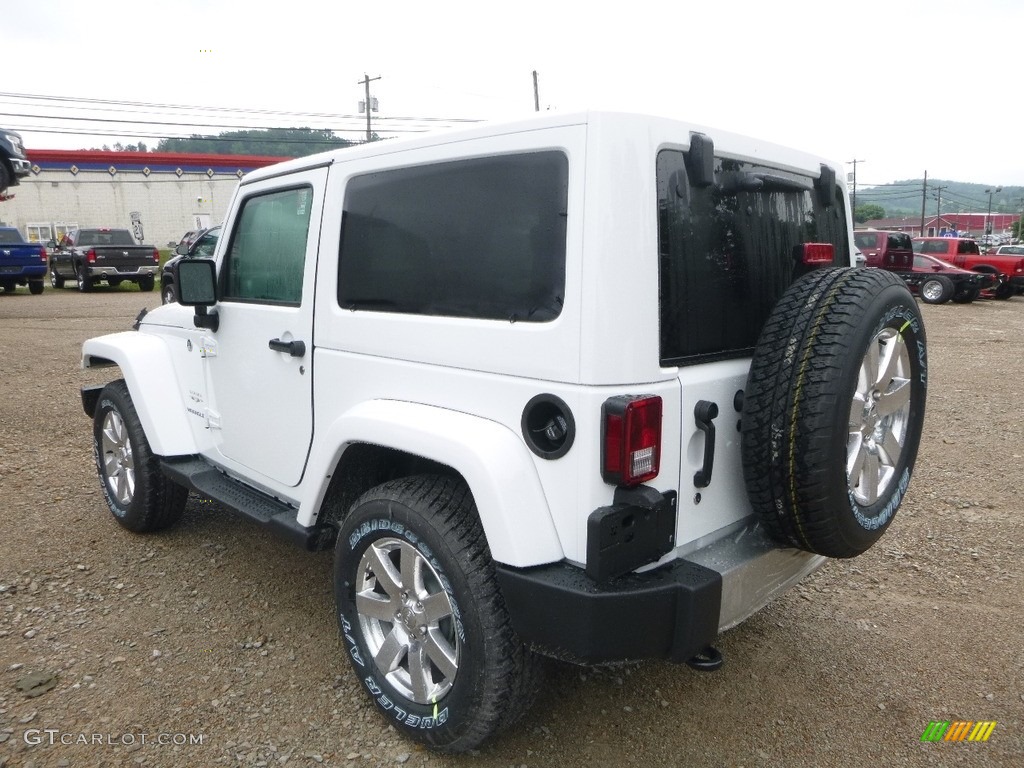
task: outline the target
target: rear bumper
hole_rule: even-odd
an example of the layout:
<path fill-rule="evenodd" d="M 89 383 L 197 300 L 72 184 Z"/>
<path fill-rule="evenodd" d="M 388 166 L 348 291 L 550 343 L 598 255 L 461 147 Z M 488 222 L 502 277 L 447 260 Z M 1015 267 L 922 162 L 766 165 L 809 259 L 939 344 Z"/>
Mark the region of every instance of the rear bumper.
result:
<path fill-rule="evenodd" d="M 123 267 L 105 266 L 99 267 L 93 266 L 88 268 L 88 274 L 92 277 L 115 277 L 129 279 L 147 276 L 155 276 L 157 269 L 155 266 L 127 266 Z"/>
<path fill-rule="evenodd" d="M 756 522 L 749 522 L 683 558 L 642 573 L 633 573 L 599 584 L 588 577 L 582 569 L 563 563 L 520 569 L 498 565 L 497 576 L 515 629 L 521 638 L 541 653 L 572 661 L 591 663 L 651 658 L 685 662 L 714 641 L 719 632 L 739 623 L 822 565 L 826 558 L 791 549 L 780 549 Z"/>

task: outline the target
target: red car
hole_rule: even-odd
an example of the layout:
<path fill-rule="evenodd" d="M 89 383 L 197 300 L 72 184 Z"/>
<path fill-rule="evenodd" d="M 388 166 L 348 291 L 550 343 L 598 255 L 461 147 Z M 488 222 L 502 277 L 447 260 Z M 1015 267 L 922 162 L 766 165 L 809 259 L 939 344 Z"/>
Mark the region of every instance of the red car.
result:
<path fill-rule="evenodd" d="M 982 254 L 974 239 L 941 237 L 920 237 L 913 240 L 914 253 L 934 256 L 953 265 L 978 272 L 996 275 L 999 282 L 994 288 L 994 298 L 1006 300 L 1018 293 L 1024 293 L 1024 256 L 1009 254 Z"/>
<path fill-rule="evenodd" d="M 976 272 L 960 268 L 931 255 L 914 254 L 912 272 L 899 272 L 913 292 L 917 293 L 925 303 L 940 304 L 951 300 L 957 303 L 968 303 L 979 297 L 981 291 L 995 288 L 999 283 L 997 275 L 990 273 Z"/>

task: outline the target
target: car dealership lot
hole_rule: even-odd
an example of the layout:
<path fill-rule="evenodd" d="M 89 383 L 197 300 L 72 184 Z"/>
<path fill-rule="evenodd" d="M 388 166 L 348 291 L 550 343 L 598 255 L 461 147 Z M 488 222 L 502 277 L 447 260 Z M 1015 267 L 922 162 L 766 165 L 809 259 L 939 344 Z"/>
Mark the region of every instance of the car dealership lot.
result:
<path fill-rule="evenodd" d="M 78 369 L 80 343 L 92 335 L 128 329 L 141 308 L 158 306 L 159 294 L 102 290 L 93 294 L 49 290 L 31 297 L 26 289 L 0 297 L 0 490 L 0 766 L 105 764 L 190 765 L 544 765 L 1012 765 L 1024 750 L 1024 563 L 1024 480 L 1024 298 L 922 307 L 928 331 L 930 387 L 924 439 L 910 492 L 885 540 L 860 558 L 835 562 L 722 639 L 725 667 L 712 675 L 660 662 L 595 669 L 554 666 L 539 701 L 520 725 L 472 758 L 446 758 L 420 750 L 390 730 L 366 702 L 344 656 L 333 613 L 330 552 L 309 555 L 193 496 L 182 524 L 159 536 L 134 536 L 116 525 L 102 500 L 91 456 L 91 427 L 78 398 L 78 386 L 108 381 L 116 372 Z M 997 721 L 986 743 L 920 742 L 929 721 Z M 55 677 L 55 687 L 29 698 L 49 683 L 17 689 L 32 671 Z M 56 743 L 31 736 L 55 728 Z"/>

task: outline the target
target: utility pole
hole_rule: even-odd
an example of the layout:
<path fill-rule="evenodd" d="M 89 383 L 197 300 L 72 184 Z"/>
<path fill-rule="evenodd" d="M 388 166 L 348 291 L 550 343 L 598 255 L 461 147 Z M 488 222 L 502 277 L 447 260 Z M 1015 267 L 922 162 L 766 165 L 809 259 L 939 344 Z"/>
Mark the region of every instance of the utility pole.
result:
<path fill-rule="evenodd" d="M 940 230 L 941 224 L 941 191 L 948 188 L 948 184 L 944 186 L 935 186 L 937 203 L 936 216 L 936 225 L 935 229 L 937 237 Z"/>
<path fill-rule="evenodd" d="M 846 162 L 853 165 L 853 181 L 852 204 L 854 219 L 856 215 L 856 200 L 857 178 L 857 164 L 867 162 L 864 160 L 854 159 Z"/>
<path fill-rule="evenodd" d="M 922 197 L 922 203 L 920 225 L 921 237 L 925 236 L 925 210 L 927 194 L 927 172 L 925 169 L 924 174 Z"/>
<path fill-rule="evenodd" d="M 376 107 L 370 96 L 370 82 L 382 79 L 380 76 L 370 78 L 364 72 L 364 79 L 356 82 L 365 86 L 365 100 L 366 122 L 366 142 L 372 141 L 371 122 L 371 111 L 377 111 Z"/>
<path fill-rule="evenodd" d="M 988 196 L 988 210 L 985 222 L 985 234 L 991 237 L 993 228 L 991 223 L 992 205 L 992 199 L 994 194 L 1003 191 L 1001 186 L 994 189 L 986 189 L 985 192 Z"/>
<path fill-rule="evenodd" d="M 540 111 L 539 106 L 539 98 L 538 77 L 538 73 L 535 69 L 532 73 L 534 94 L 535 109 L 536 113 Z"/>

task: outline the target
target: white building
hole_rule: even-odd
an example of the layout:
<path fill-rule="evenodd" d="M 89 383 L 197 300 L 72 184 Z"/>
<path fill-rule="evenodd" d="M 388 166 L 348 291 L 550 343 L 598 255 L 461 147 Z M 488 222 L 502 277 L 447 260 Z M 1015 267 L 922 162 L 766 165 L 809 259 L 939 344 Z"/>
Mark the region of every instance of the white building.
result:
<path fill-rule="evenodd" d="M 213 225 L 223 219 L 238 181 L 247 171 L 282 161 L 286 158 L 256 156 L 83 150 L 33 150 L 28 152 L 33 171 L 18 185 L 7 190 L 14 197 L 0 202 L 0 224 L 17 227 L 29 241 L 46 242 L 77 226 L 133 229 L 134 219 L 141 222 L 142 242 L 159 247 L 177 243 L 185 232 Z"/>

